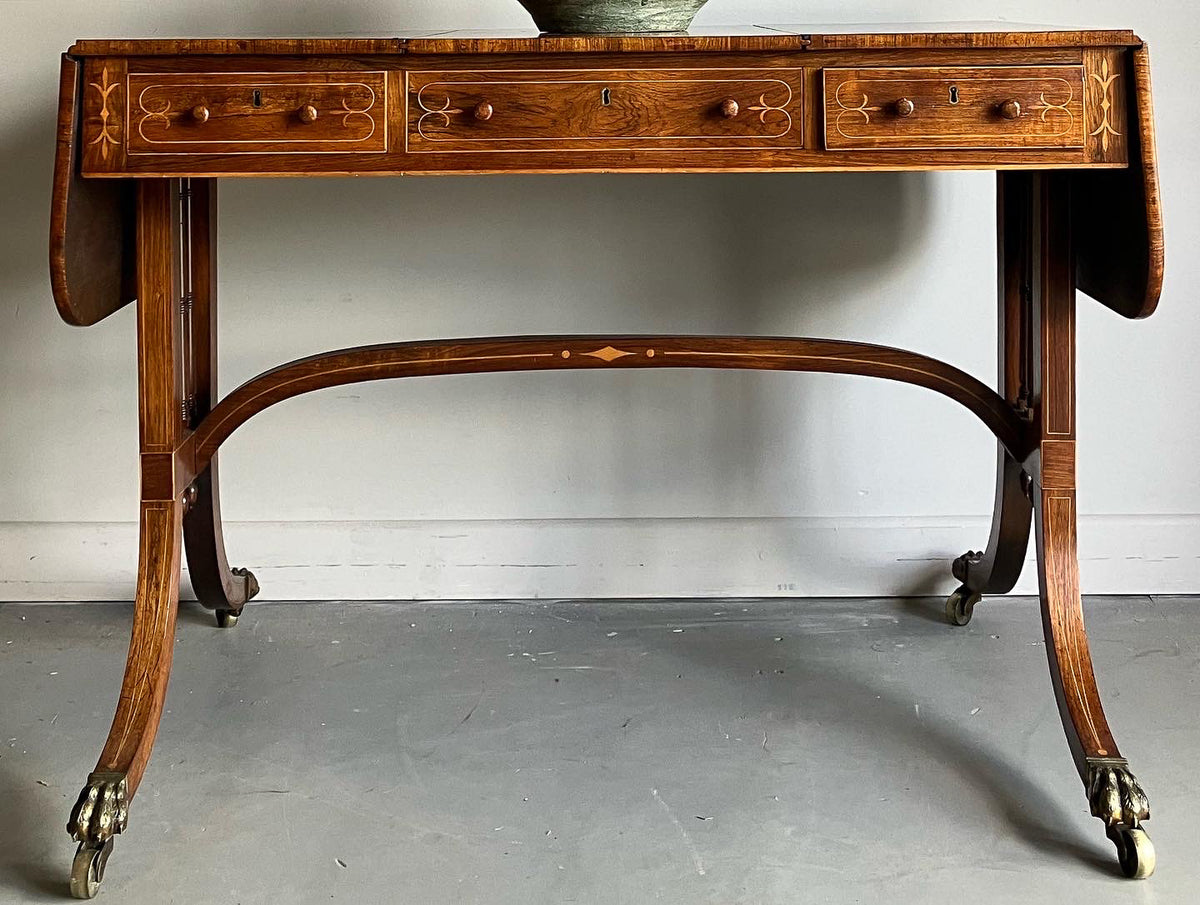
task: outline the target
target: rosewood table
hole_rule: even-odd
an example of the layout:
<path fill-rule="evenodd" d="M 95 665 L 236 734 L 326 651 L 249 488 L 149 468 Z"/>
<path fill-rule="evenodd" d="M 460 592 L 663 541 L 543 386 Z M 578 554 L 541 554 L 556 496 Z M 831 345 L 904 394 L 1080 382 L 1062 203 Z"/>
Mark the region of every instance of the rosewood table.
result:
<path fill-rule="evenodd" d="M 528 370 L 656 368 L 722 368 L 851 373 L 920 385 L 968 408 L 999 441 L 994 520 L 986 550 L 964 554 L 952 564 L 960 586 L 946 603 L 950 622 L 965 625 L 981 595 L 1007 593 L 1017 580 L 1033 525 L 1049 668 L 1067 740 L 1094 815 L 1103 821 L 1125 875 L 1144 878 L 1154 870 L 1155 854 L 1144 828 L 1149 805 L 1105 722 L 1085 635 L 1076 556 L 1075 290 L 1131 319 L 1152 314 L 1161 290 L 1163 250 L 1147 49 L 1125 30 L 1024 30 L 1006 26 L 880 33 L 777 27 L 675 35 L 482 37 L 460 32 L 413 38 L 85 40 L 63 56 L 49 257 L 54 297 L 65 321 L 88 326 L 136 300 L 141 480 L 139 567 L 131 643 L 117 710 L 106 744 L 70 816 L 68 829 L 78 844 L 70 888 L 80 898 L 94 895 L 151 753 L 169 679 L 183 550 L 196 595 L 230 627 L 259 588 L 251 572 L 229 568 L 222 538 L 216 463 L 219 445 L 253 416 L 280 401 L 325 387 L 399 377 Z M 998 171 L 998 381 L 996 390 L 952 366 L 910 351 L 829 339 L 743 336 L 524 336 L 397 342 L 333 351 L 280 365 L 217 399 L 216 190 L 218 177 L 597 172 L 775 172 L 982 169 Z"/>

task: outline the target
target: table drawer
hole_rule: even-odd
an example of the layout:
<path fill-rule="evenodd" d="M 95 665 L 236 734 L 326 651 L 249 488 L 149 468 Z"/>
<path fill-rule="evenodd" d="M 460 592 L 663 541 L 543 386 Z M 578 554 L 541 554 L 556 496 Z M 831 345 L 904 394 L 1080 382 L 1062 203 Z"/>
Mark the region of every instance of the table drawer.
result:
<path fill-rule="evenodd" d="M 932 149 L 1081 148 L 1084 142 L 1083 74 L 1081 65 L 1043 66 L 848 68 L 823 69 L 825 117 L 825 142 L 827 149 Z"/>
<path fill-rule="evenodd" d="M 613 70 L 555 70 L 411 71 L 407 73 L 407 150 L 412 153 L 457 152 L 738 149 L 803 147 L 802 69 Z"/>
<path fill-rule="evenodd" d="M 178 73 L 130 74 L 127 81 L 131 123 L 127 143 L 127 154 L 189 154 L 385 152 L 387 148 L 386 77 L 384 72 L 331 72 L 303 73 Z"/>

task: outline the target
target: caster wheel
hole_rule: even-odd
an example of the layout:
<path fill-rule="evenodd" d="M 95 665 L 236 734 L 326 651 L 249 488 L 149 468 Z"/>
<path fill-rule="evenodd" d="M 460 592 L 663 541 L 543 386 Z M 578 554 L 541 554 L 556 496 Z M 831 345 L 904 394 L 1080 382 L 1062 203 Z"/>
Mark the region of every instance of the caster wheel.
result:
<path fill-rule="evenodd" d="M 964 585 L 954 591 L 947 600 L 945 610 L 948 621 L 953 625 L 964 626 L 970 622 L 975 605 L 981 601 L 980 593 L 973 592 Z"/>
<path fill-rule="evenodd" d="M 217 610 L 215 613 L 216 623 L 219 628 L 231 628 L 237 625 L 240 615 L 229 610 Z"/>
<path fill-rule="evenodd" d="M 97 893 L 104 875 L 106 864 L 113 847 L 113 841 L 111 838 L 99 846 L 80 843 L 73 861 L 70 880 L 70 892 L 73 897 L 79 899 L 92 899 Z"/>
<path fill-rule="evenodd" d="M 1115 826 L 1108 829 L 1109 838 L 1116 844 L 1119 863 L 1124 876 L 1131 879 L 1146 879 L 1154 873 L 1156 865 L 1156 854 L 1153 844 L 1144 829 Z"/>

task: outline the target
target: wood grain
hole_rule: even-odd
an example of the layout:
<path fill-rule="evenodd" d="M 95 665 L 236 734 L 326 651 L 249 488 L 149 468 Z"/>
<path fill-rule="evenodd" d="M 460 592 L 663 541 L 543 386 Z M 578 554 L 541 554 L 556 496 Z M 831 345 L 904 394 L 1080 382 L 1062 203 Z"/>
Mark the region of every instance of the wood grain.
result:
<path fill-rule="evenodd" d="M 1025 412 L 1031 399 L 1032 377 L 1030 318 L 1032 314 L 1028 287 L 1031 279 L 1031 213 L 1033 176 L 1023 173 L 1001 173 L 997 180 L 998 323 L 998 392 L 1016 411 Z M 1024 568 L 1032 523 L 1032 502 L 1024 486 L 1027 475 L 1023 461 L 998 443 L 995 498 L 988 546 L 979 553 L 970 552 L 954 562 L 954 575 L 970 590 L 979 594 L 1006 594 L 1014 588 Z"/>
<path fill-rule="evenodd" d="M 1069 46 L 1111 45 L 1139 45 L 1141 40 L 1130 30 L 1015 30 L 999 23 L 993 31 L 953 27 L 941 31 L 905 30 L 877 32 L 833 29 L 818 34 L 808 27 L 758 26 L 733 34 L 699 32 L 681 35 L 594 35 L 562 36 L 529 34 L 507 37 L 452 30 L 427 36 L 403 37 L 152 39 L 80 40 L 69 51 L 75 56 L 272 55 L 344 54 L 349 55 L 400 54 L 539 54 L 725 52 L 757 52 L 806 49 L 873 50 L 877 49 L 1010 48 L 1034 49 Z"/>
<path fill-rule="evenodd" d="M 138 787 L 153 746 L 165 698 L 175 640 L 174 631 L 178 602 L 182 522 L 181 488 L 174 483 L 173 474 L 161 475 L 156 463 L 174 457 L 184 435 L 180 409 L 181 346 L 179 308 L 180 209 L 178 187 L 162 180 L 142 183 L 137 198 L 139 403 L 143 468 L 137 591 L 131 640 L 117 710 L 96 771 L 125 774 L 130 799 Z"/>
<path fill-rule="evenodd" d="M 738 337 L 621 336 L 548 336 L 491 338 L 385 344 L 325 353 L 283 365 L 252 379 L 231 393 L 196 427 L 192 442 L 192 469 L 201 472 L 222 443 L 241 425 L 273 404 L 316 390 L 365 381 L 430 375 L 566 369 L 654 368 L 712 368 L 818 372 L 872 376 L 929 388 L 956 401 L 977 416 L 1017 459 L 1023 459 L 1031 447 L 1028 427 L 996 393 L 976 379 L 947 364 L 904 350 L 859 343 L 817 339 Z"/>
<path fill-rule="evenodd" d="M 49 252 L 51 288 L 59 314 L 65 322 L 79 326 L 93 325 L 135 299 L 134 226 L 135 189 L 132 183 L 83 179 L 80 174 L 82 64 L 64 55 L 61 68 L 55 162 L 52 189 Z"/>
<path fill-rule="evenodd" d="M 762 69 L 578 69 L 432 70 L 406 73 L 408 102 L 407 149 L 410 153 L 562 152 L 588 152 L 601 149 L 638 150 L 748 148 L 801 148 L 804 144 L 804 69 L 774 67 Z M 486 120 L 471 116 L 472 109 L 486 104 L 490 111 Z M 724 102 L 732 100 L 732 116 L 722 110 Z"/>
<path fill-rule="evenodd" d="M 1051 676 L 1067 740 L 1082 780 L 1088 782 L 1088 757 L 1120 757 L 1103 712 L 1084 625 L 1077 555 L 1075 467 L 1075 285 L 1071 243 L 1070 182 L 1064 174 L 1043 174 L 1035 177 L 1035 222 L 1034 327 L 1038 352 L 1034 377 L 1035 422 L 1040 438 L 1038 453 L 1030 459 L 1035 481 L 1034 496 L 1035 528 L 1042 616 Z"/>
<path fill-rule="evenodd" d="M 179 502 L 145 500 L 141 506 L 138 579 L 133 624 L 127 662 L 116 713 L 95 771 L 121 773 L 126 776 L 130 799 L 137 790 L 149 759 L 159 726 L 167 689 L 175 640 L 175 627 L 178 605 L 181 535 Z"/>
<path fill-rule="evenodd" d="M 833 150 L 844 148 L 889 148 L 915 150 L 942 148 L 1083 148 L 1084 142 L 1083 68 L 1072 66 L 943 67 L 824 68 L 825 148 Z M 1012 117 L 1004 114 L 1005 105 L 1011 105 Z"/>
<path fill-rule="evenodd" d="M 184 225 L 187 239 L 186 272 L 188 279 L 184 295 L 188 302 L 185 313 L 184 385 L 189 428 L 208 414 L 218 397 L 217 296 L 217 183 L 212 180 L 196 180 L 184 186 Z M 183 533 L 190 583 L 200 603 L 210 609 L 239 613 L 250 595 L 250 582 L 244 573 L 235 574 L 228 564 L 221 515 L 218 463 L 215 455 L 190 484 L 190 502 L 183 517 Z"/>
<path fill-rule="evenodd" d="M 1122 71 L 1131 74 L 1125 81 L 1128 107 L 1132 112 L 1119 128 L 1128 133 L 1130 167 L 1110 172 L 1080 174 L 1074 184 L 1072 202 L 1076 236 L 1078 286 L 1083 292 L 1127 318 L 1144 318 L 1155 312 L 1161 295 L 1164 273 L 1164 230 L 1158 171 L 1149 54 L 1145 47 L 1129 52 Z"/>
<path fill-rule="evenodd" d="M 350 70 L 345 72 L 209 73 L 167 73 L 131 74 L 128 79 L 131 118 L 127 143 L 127 154 L 202 153 L 251 154 L 272 151 L 290 153 L 378 153 L 388 150 L 386 73 Z M 204 111 L 200 117 L 192 113 L 197 107 Z"/>
<path fill-rule="evenodd" d="M 519 42 L 477 51 L 357 56 L 313 52 L 306 56 L 259 53 L 236 56 L 206 55 L 86 57 L 88 83 L 130 72 L 113 97 L 127 96 L 131 122 L 121 124 L 121 146 L 84 156 L 83 171 L 88 176 L 189 177 L 602 172 L 784 172 L 858 170 L 1121 168 L 1127 163 L 1127 146 L 1113 141 L 1102 155 L 1085 143 L 1082 74 L 1084 52 L 1118 53 L 1112 46 L 1083 46 L 1062 32 L 1058 45 L 1025 46 L 1019 35 L 1008 42 L 952 41 L 914 50 L 892 40 L 824 51 L 797 49 L 764 33 L 762 49 L 700 51 L 683 44 L 654 52 L 635 45 L 622 52 L 600 44 L 592 53 L 533 51 Z M 806 111 L 826 107 L 812 79 L 823 72 L 877 73 L 890 68 L 937 74 L 902 86 L 917 102 L 913 115 L 901 119 L 886 110 L 901 97 L 885 98 L 862 132 L 844 139 Z M 320 115 L 307 127 L 293 110 L 309 107 L 299 88 L 255 108 L 246 98 L 255 81 L 302 82 L 320 77 L 332 82 L 382 79 L 392 100 L 378 118 L 331 116 L 327 100 L 311 106 Z M 938 100 L 949 79 L 963 82 L 964 103 L 949 106 Z M 83 127 L 88 148 L 106 126 L 92 113 Z M 760 80 L 783 82 L 778 91 L 751 91 Z M 1016 120 L 999 115 L 1006 101 L 1021 106 Z M 724 117 L 721 106 L 732 96 L 739 113 Z M 484 104 L 492 111 L 486 119 L 472 114 Z M 610 103 L 599 101 L 604 87 L 610 88 Z M 1030 77 L 1017 85 L 1014 71 Z"/>

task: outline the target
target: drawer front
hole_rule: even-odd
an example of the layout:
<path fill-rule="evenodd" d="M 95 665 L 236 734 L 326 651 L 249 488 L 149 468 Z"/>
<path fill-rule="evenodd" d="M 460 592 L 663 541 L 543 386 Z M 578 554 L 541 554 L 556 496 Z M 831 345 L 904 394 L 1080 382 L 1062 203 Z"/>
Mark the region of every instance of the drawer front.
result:
<path fill-rule="evenodd" d="M 787 148 L 803 148 L 803 69 L 773 69 L 411 71 L 407 73 L 407 150 L 411 153 L 474 153 L 524 151 L 659 150 Z"/>
<path fill-rule="evenodd" d="M 132 74 L 128 75 L 129 122 L 127 154 L 183 154 L 322 153 L 384 152 L 387 148 L 387 104 L 385 72 L 353 72 L 299 73 L 211 73 Z"/>
<path fill-rule="evenodd" d="M 1081 65 L 1047 66 L 848 68 L 824 69 L 825 141 L 827 149 L 934 149 L 1080 148 L 1084 145 L 1083 74 Z"/>

